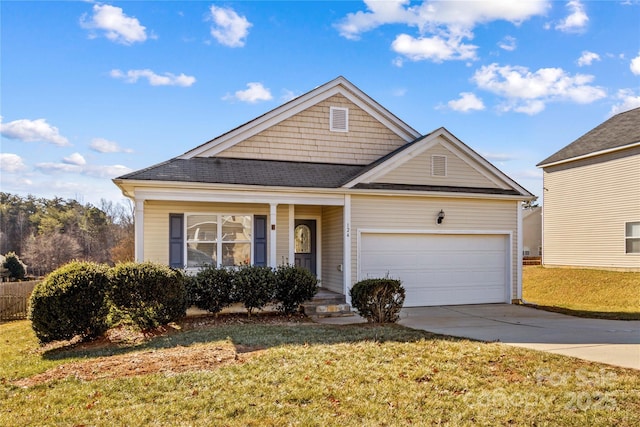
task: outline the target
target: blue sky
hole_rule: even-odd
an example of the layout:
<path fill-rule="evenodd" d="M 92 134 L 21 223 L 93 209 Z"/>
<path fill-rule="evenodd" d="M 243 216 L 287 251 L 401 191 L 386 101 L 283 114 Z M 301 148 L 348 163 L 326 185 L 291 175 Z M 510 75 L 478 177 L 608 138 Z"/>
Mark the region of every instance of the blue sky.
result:
<path fill-rule="evenodd" d="M 124 200 L 111 178 L 168 160 L 340 75 L 346 78 L 422 134 L 443 126 L 537 196 L 542 194 L 542 173 L 534 165 L 616 113 L 640 106 L 640 1 L 504 1 L 381 1 L 253 2 L 171 1 L 103 2 L 1 1 L 0 109 L 1 121 L 0 191 L 45 197 L 58 196 L 96 204 L 103 198 L 117 202 Z"/>

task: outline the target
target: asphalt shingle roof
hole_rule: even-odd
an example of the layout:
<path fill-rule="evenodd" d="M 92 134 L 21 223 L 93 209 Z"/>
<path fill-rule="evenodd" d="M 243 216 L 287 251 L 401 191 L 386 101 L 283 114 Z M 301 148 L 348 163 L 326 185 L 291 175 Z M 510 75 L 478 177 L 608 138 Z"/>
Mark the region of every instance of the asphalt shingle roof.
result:
<path fill-rule="evenodd" d="M 601 151 L 613 149 L 640 142 L 640 108 L 636 108 L 616 115 L 606 121 L 552 155 L 541 162 L 536 166 L 543 166 L 547 164 L 563 161 Z"/>
<path fill-rule="evenodd" d="M 357 175 L 366 167 L 359 165 L 334 164 L 245 159 L 214 157 L 195 157 L 190 159 L 173 159 L 166 162 L 124 175 L 117 179 L 188 182 L 249 185 L 299 187 L 322 188 L 337 188 Z"/>

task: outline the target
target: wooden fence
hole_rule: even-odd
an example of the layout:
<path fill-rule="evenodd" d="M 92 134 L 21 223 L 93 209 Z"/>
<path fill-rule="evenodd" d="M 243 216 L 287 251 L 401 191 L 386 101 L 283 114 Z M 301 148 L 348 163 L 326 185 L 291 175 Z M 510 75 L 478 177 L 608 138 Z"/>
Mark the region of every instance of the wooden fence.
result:
<path fill-rule="evenodd" d="M 22 282 L 4 282 L 0 283 L 0 321 L 26 319 L 27 315 L 27 306 L 30 295 L 38 281 L 24 281 Z"/>

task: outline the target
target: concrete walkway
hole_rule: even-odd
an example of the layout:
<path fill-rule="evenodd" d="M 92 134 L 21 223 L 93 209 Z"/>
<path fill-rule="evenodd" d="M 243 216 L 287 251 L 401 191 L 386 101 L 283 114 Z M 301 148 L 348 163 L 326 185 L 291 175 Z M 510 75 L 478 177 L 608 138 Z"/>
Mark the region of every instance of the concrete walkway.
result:
<path fill-rule="evenodd" d="M 504 344 L 565 355 L 592 361 L 640 370 L 640 321 L 623 321 L 579 318 L 516 305 L 502 304 L 484 304 L 476 305 L 406 308 L 402 310 L 399 323 L 405 326 L 451 336 L 462 337 L 491 342 L 498 341 Z M 323 323 L 342 324 L 364 322 L 362 318 L 356 316 L 347 318 L 321 319 Z"/>

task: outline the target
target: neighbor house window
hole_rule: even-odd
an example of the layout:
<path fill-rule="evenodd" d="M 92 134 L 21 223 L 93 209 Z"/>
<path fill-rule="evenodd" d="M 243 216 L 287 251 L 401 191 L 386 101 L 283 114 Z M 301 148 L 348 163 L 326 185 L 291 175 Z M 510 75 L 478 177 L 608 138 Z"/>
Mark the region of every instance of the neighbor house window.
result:
<path fill-rule="evenodd" d="M 186 252 L 187 267 L 195 267 L 210 264 L 221 266 L 236 266 L 244 264 L 251 264 L 252 244 L 252 215 L 194 214 L 187 214 L 186 219 Z"/>
<path fill-rule="evenodd" d="M 625 237 L 626 235 L 626 253 L 631 254 L 640 254 L 640 222 L 627 222 L 625 226 L 626 232 Z"/>

